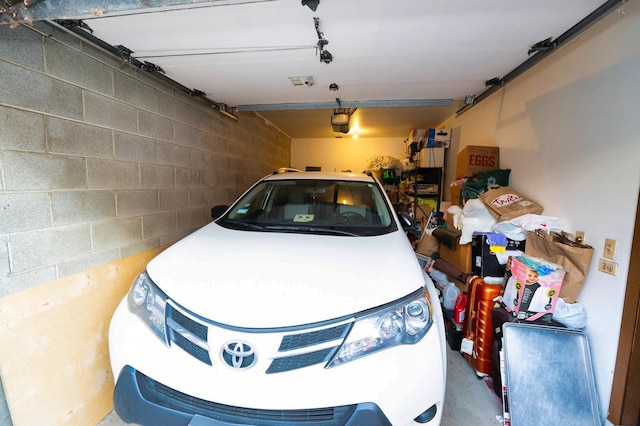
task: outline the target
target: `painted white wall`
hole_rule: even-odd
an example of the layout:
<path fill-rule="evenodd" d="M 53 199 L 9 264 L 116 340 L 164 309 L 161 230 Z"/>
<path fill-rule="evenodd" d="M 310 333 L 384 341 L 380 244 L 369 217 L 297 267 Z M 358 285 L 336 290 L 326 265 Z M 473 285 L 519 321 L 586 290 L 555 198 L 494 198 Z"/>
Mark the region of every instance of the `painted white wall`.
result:
<path fill-rule="evenodd" d="M 308 166 L 321 166 L 323 171 L 337 171 L 350 170 L 355 173 L 360 173 L 368 168 L 370 159 L 380 156 L 389 156 L 401 160 L 405 158 L 406 147 L 404 142 L 405 138 L 390 139 L 384 138 L 356 139 L 346 136 L 342 138 L 327 139 L 323 138 L 293 139 L 291 145 L 291 167 L 303 170 Z M 408 136 L 411 129 L 407 129 Z"/>
<path fill-rule="evenodd" d="M 495 145 L 501 148 L 501 168 L 511 168 L 511 186 L 545 206 L 544 214 L 561 218 L 568 232 L 585 231 L 587 241 L 595 250 L 586 283 L 579 296 L 579 302 L 584 304 L 588 317 L 586 331 L 589 341 L 603 419 L 608 412 L 630 256 L 632 234 L 640 185 L 640 40 L 640 2 L 629 2 L 624 5 L 624 14 L 613 13 L 495 94 L 458 117 L 452 117 L 439 126 L 452 129 L 452 144 L 447 154 L 447 164 L 455 164 L 456 153 L 466 145 Z M 349 140 L 318 140 L 307 146 L 307 140 L 292 140 L 292 163 L 303 164 L 321 159 L 328 165 L 335 163 L 339 170 L 343 165 L 342 151 L 349 149 L 344 158 L 359 158 Z M 619 275 L 611 276 L 597 271 L 597 262 L 602 256 L 605 238 L 615 239 L 617 243 L 616 261 L 619 265 Z M 382 155 L 383 146 L 364 139 L 356 143 L 368 150 L 359 157 L 371 156 L 372 149 Z M 454 171 L 450 170 L 445 177 L 447 185 L 453 178 Z"/>

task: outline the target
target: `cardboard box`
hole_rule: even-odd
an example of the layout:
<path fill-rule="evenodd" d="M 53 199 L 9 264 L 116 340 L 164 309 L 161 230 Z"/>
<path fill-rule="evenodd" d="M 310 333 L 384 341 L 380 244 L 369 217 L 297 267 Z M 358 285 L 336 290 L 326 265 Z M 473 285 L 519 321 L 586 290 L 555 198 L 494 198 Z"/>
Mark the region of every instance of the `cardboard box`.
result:
<path fill-rule="evenodd" d="M 416 252 L 421 255 L 429 257 L 433 255 L 433 253 L 439 251 L 439 243 L 437 239 L 431 235 L 426 234 L 417 242 Z"/>
<path fill-rule="evenodd" d="M 458 184 L 451 184 L 449 189 L 450 191 L 450 200 L 453 206 L 454 205 L 463 206 L 463 204 L 460 199 L 462 187 L 462 185 Z"/>
<path fill-rule="evenodd" d="M 546 322 L 550 322 L 559 296 L 566 271 L 556 264 L 534 257 L 523 255 L 510 258 L 511 262 L 510 270 L 505 275 L 506 279 L 503 300 L 507 308 L 513 310 L 517 319 L 528 321 L 540 320 Z"/>
<path fill-rule="evenodd" d="M 457 154 L 456 171 L 456 177 L 469 177 L 474 175 L 481 171 L 499 169 L 499 147 L 484 146 L 470 145 L 465 147 Z"/>
<path fill-rule="evenodd" d="M 511 187 L 507 186 L 489 190 L 479 196 L 479 198 L 484 203 L 491 214 L 495 217 L 498 222 L 503 221 L 510 220 L 525 214 L 542 214 L 543 210 L 542 206 L 526 197 Z"/>
<path fill-rule="evenodd" d="M 472 236 L 472 273 L 481 277 L 504 277 L 506 266 L 506 261 L 503 265 L 499 261 L 496 252 L 492 251 L 490 244 L 492 239 L 490 233 L 477 233 Z M 512 251 L 516 251 L 524 252 L 526 240 L 520 241 L 514 240 L 504 237 L 505 245 L 500 249 L 505 252 Z"/>
<path fill-rule="evenodd" d="M 431 128 L 427 130 L 426 138 L 426 142 L 425 146 L 429 148 L 449 148 L 450 144 L 450 139 L 451 133 L 450 129 L 438 128 Z"/>
<path fill-rule="evenodd" d="M 427 168 L 432 167 L 444 167 L 445 151 L 445 147 L 426 147 L 420 150 L 420 156 L 419 167 Z"/>
<path fill-rule="evenodd" d="M 418 145 L 420 149 L 425 147 L 434 148 L 449 148 L 450 146 L 451 130 L 443 128 L 430 128 L 428 129 L 412 129 L 408 139 L 410 143 L 414 143 Z"/>
<path fill-rule="evenodd" d="M 471 243 L 467 244 L 459 245 L 459 237 L 458 237 L 455 251 L 450 249 L 446 244 L 440 244 L 439 254 L 441 258 L 463 272 L 468 274 L 471 273 Z"/>

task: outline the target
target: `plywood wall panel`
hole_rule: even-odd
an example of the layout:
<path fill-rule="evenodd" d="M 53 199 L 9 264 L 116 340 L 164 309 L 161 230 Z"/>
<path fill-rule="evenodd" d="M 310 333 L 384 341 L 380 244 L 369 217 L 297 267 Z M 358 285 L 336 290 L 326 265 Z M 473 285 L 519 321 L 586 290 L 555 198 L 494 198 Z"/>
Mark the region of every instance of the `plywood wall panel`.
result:
<path fill-rule="evenodd" d="M 112 398 L 114 380 L 109 361 L 107 336 L 110 319 L 117 305 L 126 293 L 133 279 L 161 249 L 154 249 L 86 271 L 0 298 L 0 374 L 14 426 L 48 424 L 85 426 L 97 423 L 113 409 Z"/>

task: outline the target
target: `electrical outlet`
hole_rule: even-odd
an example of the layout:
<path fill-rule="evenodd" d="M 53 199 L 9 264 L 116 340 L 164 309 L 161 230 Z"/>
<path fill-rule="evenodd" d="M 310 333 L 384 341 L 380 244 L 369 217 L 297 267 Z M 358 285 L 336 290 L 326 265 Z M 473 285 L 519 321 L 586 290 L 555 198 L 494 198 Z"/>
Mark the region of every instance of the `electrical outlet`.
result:
<path fill-rule="evenodd" d="M 610 239 L 605 239 L 605 243 L 603 253 L 603 257 L 613 260 L 615 259 L 616 249 L 616 240 Z"/>
<path fill-rule="evenodd" d="M 584 244 L 585 242 L 585 233 L 582 231 L 576 231 L 575 235 L 576 241 L 577 242 L 580 244 Z"/>
<path fill-rule="evenodd" d="M 601 258 L 599 261 L 598 268 L 599 271 L 615 276 L 617 275 L 618 265 L 617 263 L 604 259 Z"/>

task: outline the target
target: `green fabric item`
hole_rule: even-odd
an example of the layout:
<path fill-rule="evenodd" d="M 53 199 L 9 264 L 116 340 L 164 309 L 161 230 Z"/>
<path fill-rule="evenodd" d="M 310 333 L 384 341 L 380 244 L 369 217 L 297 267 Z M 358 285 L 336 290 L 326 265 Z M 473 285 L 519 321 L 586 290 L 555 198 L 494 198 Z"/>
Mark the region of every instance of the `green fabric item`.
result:
<path fill-rule="evenodd" d="M 511 169 L 495 169 L 497 170 L 484 171 L 480 172 L 475 176 L 466 181 L 463 185 L 461 191 L 461 197 L 463 200 L 476 199 L 483 193 L 487 191 L 487 187 L 496 185 L 501 186 L 508 186 Z"/>

